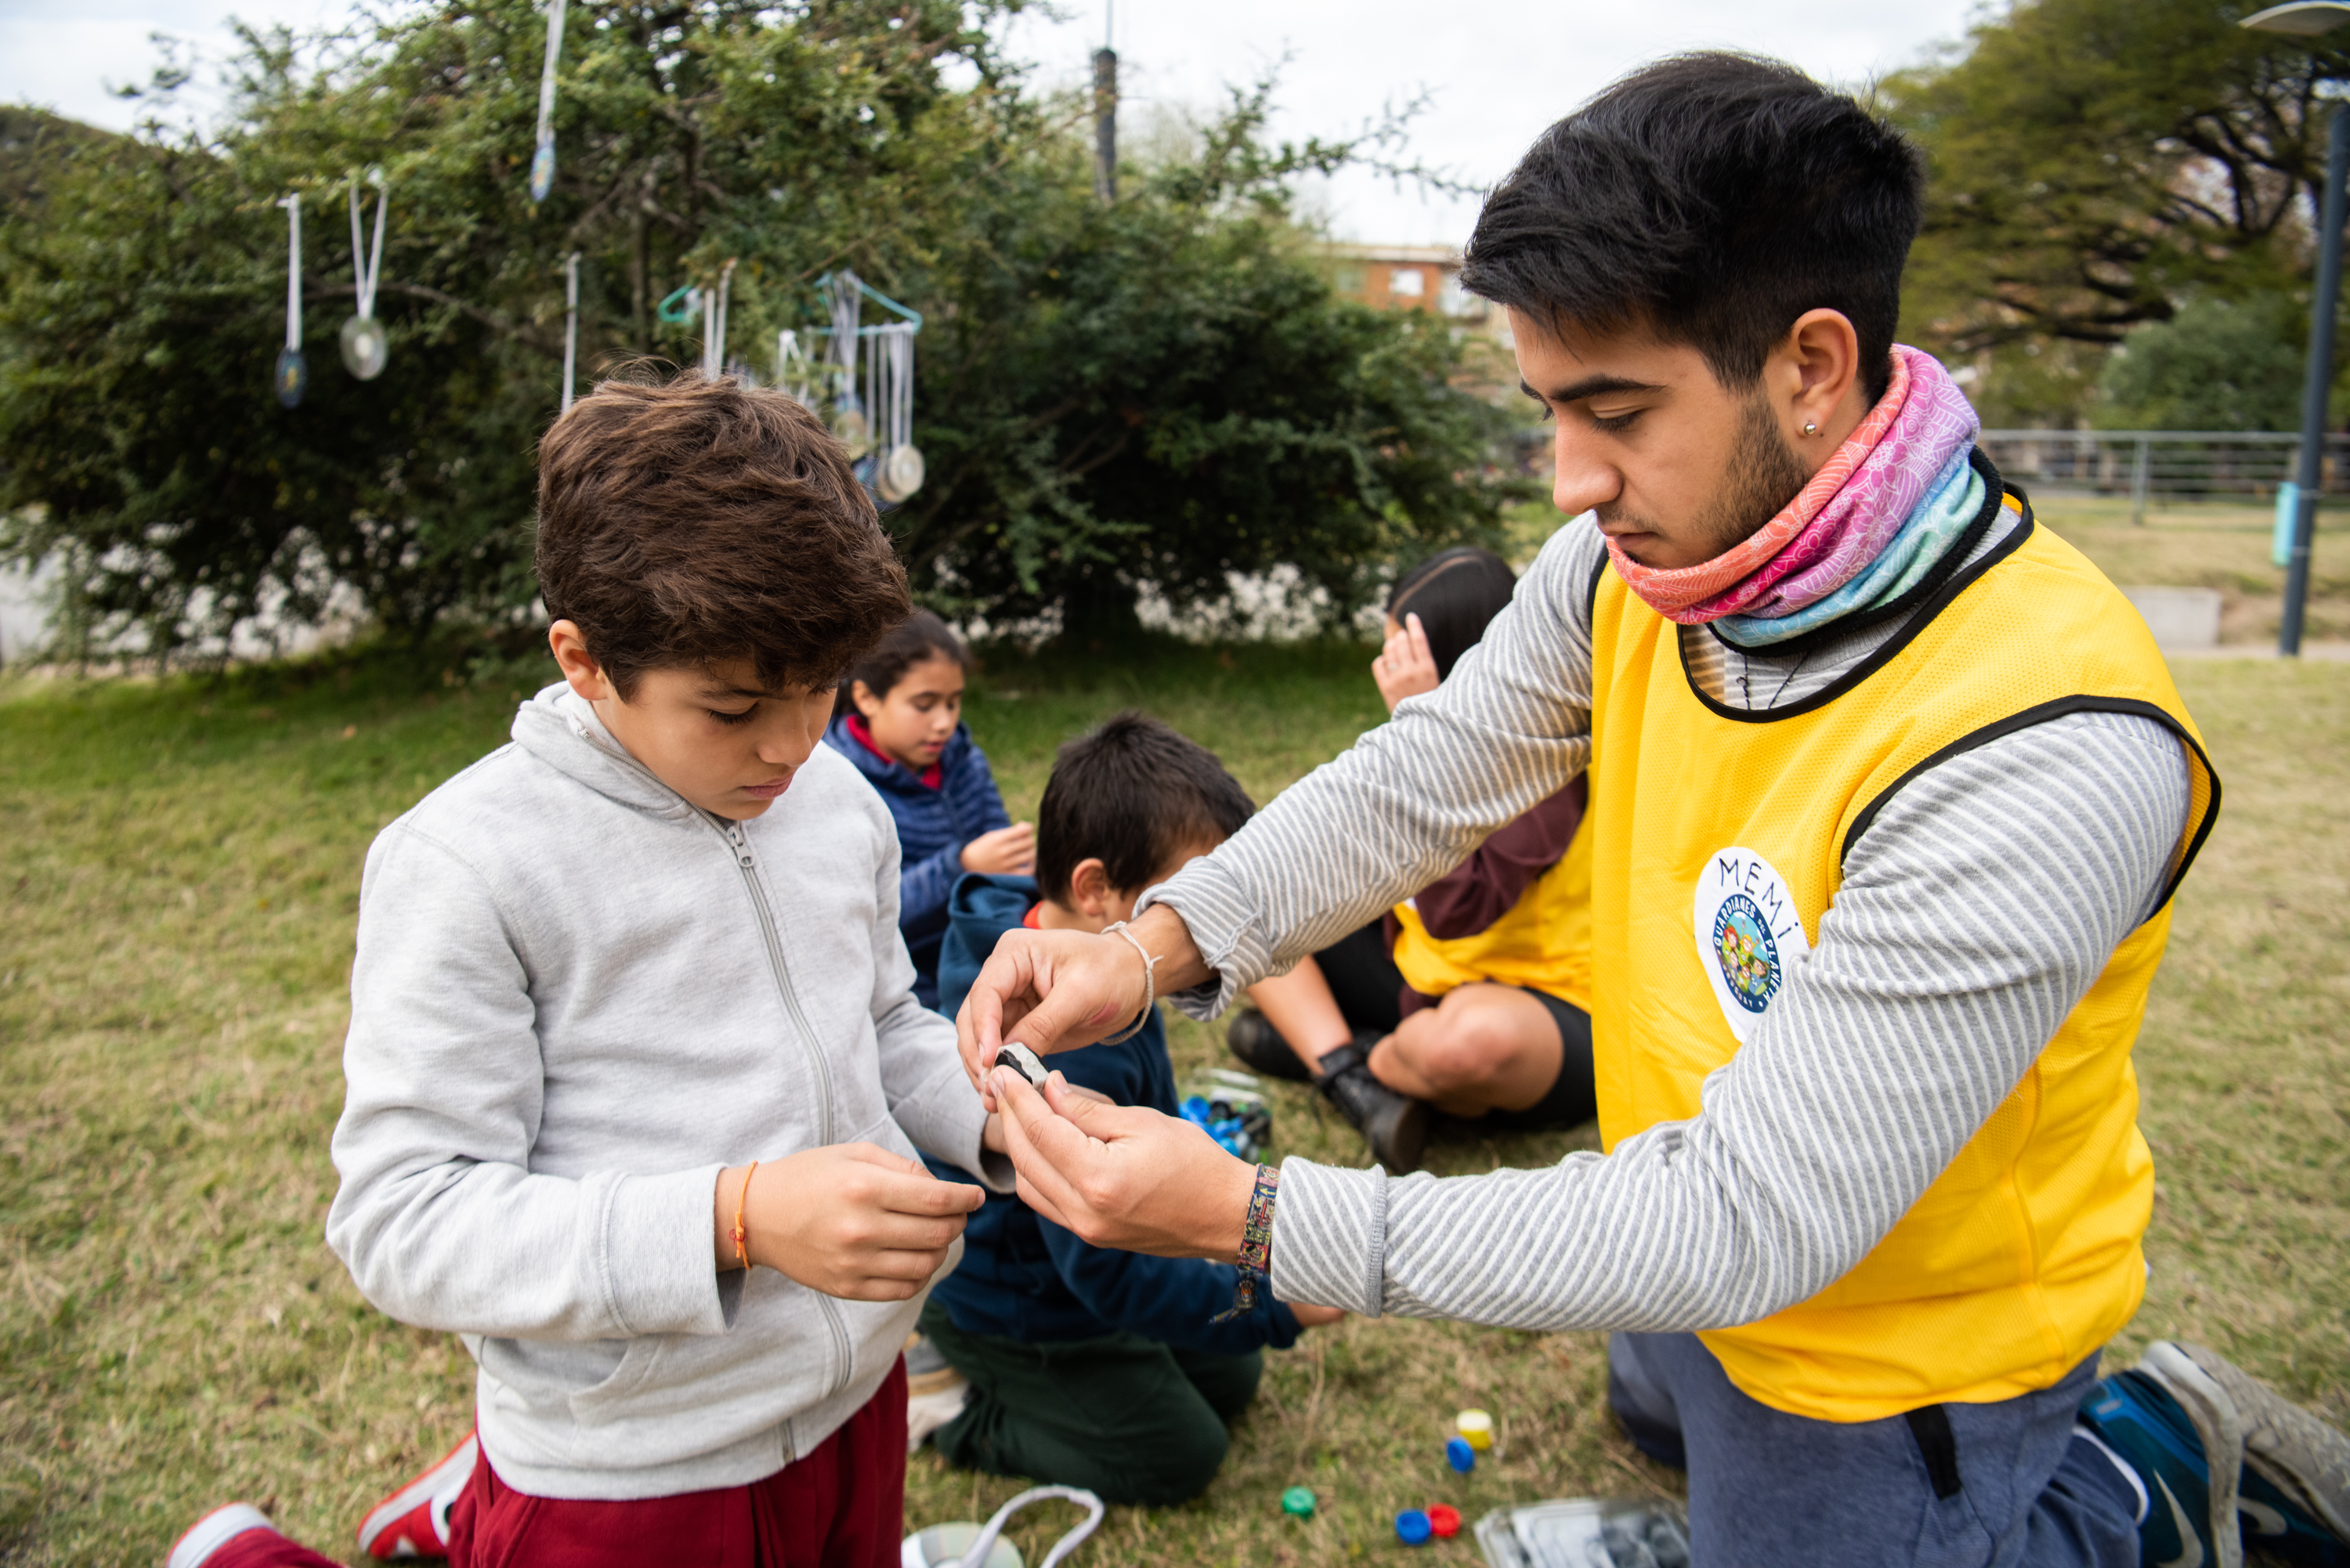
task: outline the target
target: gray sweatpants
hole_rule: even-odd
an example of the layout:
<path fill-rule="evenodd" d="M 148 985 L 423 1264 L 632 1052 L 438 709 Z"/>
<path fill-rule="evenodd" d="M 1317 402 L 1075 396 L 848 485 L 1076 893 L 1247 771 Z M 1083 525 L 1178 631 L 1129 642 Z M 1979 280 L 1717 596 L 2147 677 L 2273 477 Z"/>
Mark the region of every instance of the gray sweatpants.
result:
<path fill-rule="evenodd" d="M 2102 1452 L 2072 1438 L 2076 1409 L 2096 1376 L 2094 1354 L 2053 1388 L 1995 1404 L 1935 1406 L 1900 1417 L 1846 1425 L 1773 1410 L 1737 1389 L 1695 1334 L 1615 1334 L 1610 1343 L 1610 1400 L 1636 1447 L 1688 1472 L 1693 1561 L 1750 1568 L 1870 1568 L 1911 1563 L 1937 1568 L 2136 1568 L 2140 1560 L 2135 1495 Z"/>

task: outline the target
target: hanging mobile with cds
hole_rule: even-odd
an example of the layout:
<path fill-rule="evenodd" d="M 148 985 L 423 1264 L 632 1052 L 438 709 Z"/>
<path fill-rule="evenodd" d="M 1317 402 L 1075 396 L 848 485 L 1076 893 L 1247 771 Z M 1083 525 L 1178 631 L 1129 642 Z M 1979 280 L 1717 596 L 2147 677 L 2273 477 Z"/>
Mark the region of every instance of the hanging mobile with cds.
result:
<path fill-rule="evenodd" d="M 275 391 L 282 406 L 290 410 L 300 404 L 307 382 L 307 366 L 301 348 L 300 197 L 296 192 L 276 203 L 289 212 L 289 248 L 286 330 L 285 346 L 277 358 L 274 374 Z"/>
<path fill-rule="evenodd" d="M 553 117 L 556 92 L 556 70 L 563 36 L 566 0 L 547 0 L 547 33 L 544 57 L 535 151 L 530 165 L 529 190 L 532 202 L 543 203 L 551 189 L 556 162 Z"/>
<path fill-rule="evenodd" d="M 357 313 L 344 322 L 339 332 L 340 354 L 348 371 L 359 380 L 370 380 L 381 373 L 388 360 L 389 346 L 387 331 L 373 313 L 380 277 L 389 192 L 380 169 L 370 170 L 368 179 L 379 191 L 371 254 L 364 247 L 359 181 L 355 178 L 348 192 L 357 305 Z"/>

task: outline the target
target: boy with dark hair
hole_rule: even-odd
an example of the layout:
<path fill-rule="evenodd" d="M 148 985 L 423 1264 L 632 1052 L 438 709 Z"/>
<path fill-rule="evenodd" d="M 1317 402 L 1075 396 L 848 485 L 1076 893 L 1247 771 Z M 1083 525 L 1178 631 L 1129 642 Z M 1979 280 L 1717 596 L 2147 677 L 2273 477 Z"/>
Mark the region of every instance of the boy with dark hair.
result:
<path fill-rule="evenodd" d="M 1694 1559 L 1743 1564 L 2240 1563 L 2245 1536 L 2323 1561 L 2350 1541 L 2350 1443 L 2202 1347 L 2156 1341 L 2135 1368 L 2100 1377 L 2099 1356 L 2140 1307 L 2156 1182 L 2131 1055 L 2180 885 L 2215 821 L 2220 784 L 2146 624 L 2092 564 L 2043 528 L 1976 447 L 1976 413 L 1933 357 L 1894 341 L 1901 273 L 1920 218 L 1921 161 L 1894 126 L 1783 63 L 1706 54 L 1644 67 L 1552 127 L 1489 199 L 1466 251 L 1464 286 L 1506 306 L 1523 386 L 1555 422 L 1555 502 L 1568 522 L 1452 674 L 1167 883 L 1117 939 L 1020 932 L 1003 942 L 965 1003 L 966 1065 L 1008 1104 L 1023 1193 L 1097 1243 L 1228 1257 L 1245 1245 L 1288 1299 L 1543 1330 L 1611 1330 L 1609 1401 L 1637 1446 L 1687 1470 Z M 1445 1182 L 1288 1160 L 1274 1180 L 1146 1113 L 1087 1105 L 987 1068 L 1005 1027 L 1032 1050 L 1077 1044 L 1139 1011 L 1147 984 L 1201 1016 L 1460 861 L 1479 840 L 1590 768 L 1592 1044 L 1603 1154 Z"/>
<path fill-rule="evenodd" d="M 1228 1446 L 1226 1425 L 1252 1401 L 1262 1372 L 1262 1346 L 1288 1347 L 1303 1326 L 1336 1320 L 1336 1311 L 1290 1308 L 1264 1294 L 1248 1313 L 1215 1322 L 1232 1303 L 1237 1273 L 1232 1266 L 1093 1248 L 1008 1195 L 992 1196 L 970 1220 L 962 1265 L 939 1285 L 922 1316 L 923 1333 L 971 1386 L 962 1412 L 936 1433 L 938 1449 L 956 1465 L 1088 1488 L 1111 1501 L 1164 1506 L 1198 1495 L 1214 1476 Z M 941 966 L 941 1005 L 953 1011 L 1003 932 L 1021 929 L 1101 931 L 1126 917 L 1142 891 L 1237 830 L 1254 807 L 1213 754 L 1150 717 L 1126 711 L 1061 749 L 1038 811 L 1036 877 L 968 874 L 954 887 Z M 1129 1037 L 1057 1056 L 1053 1064 L 1071 1083 L 1112 1103 L 1175 1111 L 1177 1096 L 1161 1021 L 1155 1010 Z M 931 1169 L 951 1180 L 963 1179 L 934 1160 Z"/>
<path fill-rule="evenodd" d="M 651 1561 L 883 1568 L 900 1553 L 906 1392 L 899 1350 L 981 1193 L 990 1127 L 957 1066 L 951 1026 L 918 1003 L 897 919 L 899 851 L 887 811 L 852 767 L 820 742 L 842 671 L 909 610 L 902 573 L 839 446 L 808 412 L 783 395 L 689 376 L 666 385 L 607 384 L 565 414 L 542 442 L 537 562 L 562 680 L 520 707 L 509 743 L 442 784 L 377 837 L 363 877 L 329 1241 L 370 1302 L 402 1323 L 461 1334 L 478 1362 L 478 1461 L 453 1465 L 405 1520 L 383 1519 L 370 1552 L 441 1554 L 463 1565 Z M 246 1509 L 204 1520 L 173 1564 L 313 1561 Z M 942 1183 L 915 1159 L 919 1148 L 965 1173 Z"/>

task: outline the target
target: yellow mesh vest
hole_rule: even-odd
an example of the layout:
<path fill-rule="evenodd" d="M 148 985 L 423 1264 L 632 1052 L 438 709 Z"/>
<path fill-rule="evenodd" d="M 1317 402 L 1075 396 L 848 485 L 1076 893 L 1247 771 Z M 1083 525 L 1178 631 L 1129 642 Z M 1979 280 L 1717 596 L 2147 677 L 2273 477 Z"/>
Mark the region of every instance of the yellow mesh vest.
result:
<path fill-rule="evenodd" d="M 1727 709 L 1700 697 L 1684 671 L 1676 628 L 1605 572 L 1595 597 L 1593 950 L 1595 1063 L 1603 1145 L 1699 1113 L 1701 1079 L 1731 1057 L 1813 940 L 1838 889 L 1843 857 L 1881 805 L 1912 774 L 1969 747 L 2070 711 L 2134 711 L 2164 722 L 2187 742 L 2194 791 L 2170 885 L 2186 870 L 2217 812 L 2219 784 L 2144 622 L 2095 566 L 2028 519 L 1986 560 L 1963 570 L 1887 647 L 1821 694 L 1771 712 Z M 2049 1386 L 2130 1320 L 2144 1291 L 2143 1234 L 2154 1188 L 2129 1054 L 2170 922 L 2166 904 L 2123 942 L 2022 1081 L 1902 1220 L 1851 1272 L 1814 1297 L 1756 1323 L 1701 1334 L 1735 1385 L 1765 1405 L 1809 1417 L 1856 1423 L 1936 1403 L 1997 1401 Z"/>
<path fill-rule="evenodd" d="M 1552 994 L 1587 1012 L 1590 1009 L 1592 818 L 1586 810 L 1561 858 L 1523 891 L 1517 902 L 1486 930 L 1466 938 L 1445 941 L 1430 936 L 1415 908 L 1408 903 L 1396 908 L 1400 927 L 1392 957 L 1407 983 L 1427 996 L 1440 996 L 1460 985 L 1483 981 L 1525 987 Z"/>

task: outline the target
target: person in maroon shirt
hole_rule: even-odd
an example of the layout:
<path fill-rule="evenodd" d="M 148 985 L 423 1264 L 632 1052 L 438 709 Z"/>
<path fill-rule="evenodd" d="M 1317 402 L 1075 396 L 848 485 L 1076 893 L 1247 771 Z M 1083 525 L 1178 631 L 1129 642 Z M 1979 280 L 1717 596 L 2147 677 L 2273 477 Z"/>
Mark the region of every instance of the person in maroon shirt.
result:
<path fill-rule="evenodd" d="M 1401 918 L 1391 911 L 1250 992 L 1257 1009 L 1242 1012 L 1227 1032 L 1232 1053 L 1257 1071 L 1297 1081 L 1313 1081 L 1365 1136 L 1380 1164 L 1399 1172 L 1418 1167 L 1435 1111 L 1513 1129 L 1573 1127 L 1595 1116 L 1589 1021 L 1586 1010 L 1546 990 L 1492 981 L 1462 984 L 1437 997 L 1412 989 L 1393 959 Z M 1507 564 L 1490 551 L 1461 546 L 1432 556 L 1399 580 L 1387 604 L 1386 643 L 1371 671 L 1390 711 L 1407 697 L 1433 691 L 1509 600 L 1516 579 Z M 1585 815 L 1588 784 L 1581 776 L 1496 832 L 1465 861 L 1410 900 L 1419 923 L 1438 943 L 1482 934 L 1511 912 L 1565 856 Z"/>

